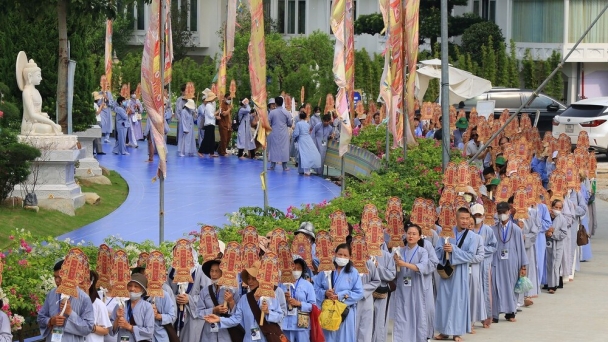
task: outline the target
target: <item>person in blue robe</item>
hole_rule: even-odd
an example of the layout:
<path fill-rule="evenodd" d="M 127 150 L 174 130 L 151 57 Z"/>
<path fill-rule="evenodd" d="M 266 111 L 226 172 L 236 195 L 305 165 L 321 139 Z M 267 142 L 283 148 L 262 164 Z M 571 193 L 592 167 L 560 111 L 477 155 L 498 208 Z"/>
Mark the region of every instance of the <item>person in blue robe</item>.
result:
<path fill-rule="evenodd" d="M 302 111 L 299 115 L 300 120 L 296 123 L 292 138 L 297 143 L 298 149 L 298 172 L 307 176 L 311 174 L 311 169 L 317 169 L 322 167 L 320 154 L 310 135 L 310 126 L 306 120 L 306 113 Z"/>
<path fill-rule="evenodd" d="M 126 149 L 125 145 L 127 132 L 131 125 L 128 115 L 127 115 L 125 107 L 127 103 L 124 97 L 119 96 L 114 104 L 113 109 L 116 114 L 116 118 L 117 136 L 115 144 L 113 151 L 114 154 L 129 155 Z"/>
<path fill-rule="evenodd" d="M 290 143 L 290 138 L 288 128 L 293 126 L 293 120 L 291 115 L 283 106 L 283 97 L 276 97 L 275 100 L 276 108 L 270 111 L 268 115 L 268 120 L 272 130 L 267 138 L 268 150 L 268 159 L 271 164 L 268 170 L 274 170 L 276 163 L 282 164 L 284 172 L 289 170 L 287 163 L 289 161 Z"/>
<path fill-rule="evenodd" d="M 534 304 L 531 298 L 538 296 L 540 289 L 538 279 L 536 253 L 536 241 L 540 230 L 541 222 L 538 216 L 536 207 L 532 206 L 528 208 L 528 219 L 520 219 L 519 221 L 523 228 L 524 246 L 529 263 L 527 269 L 527 277 L 533 285 L 533 288 L 527 292 L 519 294 L 519 298 L 518 302 L 520 305 L 529 306 Z"/>
<path fill-rule="evenodd" d="M 129 108 L 132 114 L 131 119 L 132 123 L 131 128 L 133 135 L 134 140 L 131 143 L 137 147 L 137 140 L 143 140 L 143 131 L 141 121 L 143 110 L 143 106 L 140 100 L 136 98 L 136 91 L 132 90 L 130 95 L 129 104 Z"/>
<path fill-rule="evenodd" d="M 428 256 L 428 266 L 431 271 L 429 274 L 423 274 L 422 278 L 425 289 L 430 289 L 429 291 L 425 291 L 425 303 L 427 322 L 427 335 L 429 339 L 432 339 L 434 335 L 434 326 L 436 302 L 436 290 L 438 282 L 435 278 L 437 274 L 436 268 L 439 263 L 439 260 L 436 255 L 434 245 L 430 242 L 433 237 L 427 238 L 425 235 L 424 239 L 424 243 L 423 247 L 427 250 Z M 431 230 L 431 232 L 438 240 L 439 238 L 435 231 Z"/>
<path fill-rule="evenodd" d="M 334 259 L 335 271 L 319 273 L 315 279 L 314 286 L 318 304 L 325 299 L 342 301 L 349 309 L 348 315 L 344 320 L 337 331 L 331 331 L 323 330 L 326 342 L 356 341 L 356 334 L 357 328 L 355 324 L 357 315 L 356 310 L 356 305 L 363 297 L 363 289 L 360 276 L 350 260 L 352 253 L 349 245 L 345 244 L 341 244 L 336 247 Z"/>
<path fill-rule="evenodd" d="M 540 158 L 535 154 L 532 159 L 531 164 L 531 172 L 535 172 L 539 174 L 540 175 L 543 186 L 544 187 L 548 186 L 549 179 L 547 173 L 546 167 L 547 163 L 547 156 L 543 157 L 541 156 Z"/>
<path fill-rule="evenodd" d="M 579 267 L 580 253 L 579 248 L 577 245 L 577 232 L 582 219 L 587 215 L 588 207 L 588 203 L 585 194 L 588 192 L 581 185 L 581 190 L 569 189 L 565 199 L 570 202 L 572 221 L 569 231 L 569 236 L 567 237 L 564 254 L 566 259 L 562 263 L 564 278 L 563 277 L 564 282 L 573 279 L 575 272 Z"/>
<path fill-rule="evenodd" d="M 145 295 L 148 281 L 145 276 L 139 273 L 132 274 L 132 275 L 127 287 L 131 297 L 124 303 L 124 307 L 121 305 L 116 306 L 110 318 L 113 325 L 111 334 L 116 337 L 116 341 L 123 341 L 126 339 L 129 341 L 152 341 L 155 329 L 154 322 L 154 311 L 151 304 L 143 299 Z"/>
<path fill-rule="evenodd" d="M 540 223 L 539 233 L 538 233 L 536 241 L 537 273 L 538 280 L 539 284 L 546 284 L 546 257 L 545 253 L 546 245 L 546 240 L 545 233 L 552 225 L 551 217 L 550 217 L 548 208 L 542 201 L 545 198 L 541 195 L 541 202 L 536 205 L 538 219 Z"/>
<path fill-rule="evenodd" d="M 388 293 L 390 292 L 388 282 L 393 281 L 396 276 L 396 268 L 394 260 L 391 254 L 387 251 L 385 242 L 384 244 L 383 242 L 380 256 L 375 256 L 376 268 L 381 281 L 380 285 L 374 294 L 374 312 L 372 342 L 386 342 L 388 321 L 387 316 Z"/>
<path fill-rule="evenodd" d="M 490 227 L 484 224 L 485 212 L 483 205 L 476 204 L 470 209 L 475 221 L 473 231 L 482 238 L 482 243 L 484 247 L 484 259 L 481 264 L 482 286 L 484 296 L 483 297 L 486 316 L 483 319 L 483 324 L 484 328 L 490 327 L 491 321 L 491 277 L 490 275 L 493 255 L 496 251 L 496 246 L 497 242 L 496 237 Z"/>
<path fill-rule="evenodd" d="M 290 342 L 310 342 L 310 324 L 307 328 L 298 326 L 298 315 L 306 315 L 310 318 L 310 314 L 313 305 L 316 305 L 316 294 L 314 290 L 314 286 L 308 281 L 303 278 L 303 275 L 307 273 L 308 267 L 303 259 L 297 257 L 294 261 L 293 275 L 294 279 L 292 284 L 279 284 L 280 288 L 284 291 L 287 304 L 287 312 L 281 324 L 283 331 Z"/>
<path fill-rule="evenodd" d="M 375 262 L 371 258 L 366 261 L 367 274 L 362 274 L 361 279 L 363 290 L 363 297 L 357 304 L 357 314 L 356 318 L 357 336 L 356 342 L 371 342 L 373 334 L 373 319 L 371 319 L 374 315 L 374 302 L 373 293 L 380 285 L 380 279 Z"/>
<path fill-rule="evenodd" d="M 181 127 L 179 123 L 181 114 L 181 112 L 187 101 L 188 100 L 183 97 L 185 96 L 186 84 L 181 85 L 181 96 L 180 96 L 176 99 L 174 112 L 174 116 L 178 122 L 177 127 L 177 132 L 176 139 L 177 137 L 178 150 L 179 150 L 181 142 L 180 141 L 181 131 Z"/>
<path fill-rule="evenodd" d="M 311 116 L 309 121 L 311 129 L 313 129 L 317 126 L 316 125 L 322 122 L 321 110 L 320 107 L 316 106 L 313 110 L 314 113 Z M 330 119 L 331 121 L 331 117 L 330 115 Z"/>
<path fill-rule="evenodd" d="M 250 159 L 252 159 L 255 157 L 255 153 L 256 147 L 255 142 L 252 138 L 251 129 L 251 108 L 249 104 L 249 100 L 245 97 L 241 102 L 241 106 L 238 111 L 237 114 L 239 124 L 238 129 L 237 136 L 237 140 L 238 158 L 244 158 L 244 152 L 247 152 Z"/>
<path fill-rule="evenodd" d="M 111 91 L 99 91 L 99 95 L 103 97 L 97 101 L 97 104 L 101 110 L 100 114 L 102 134 L 104 138 L 104 143 L 109 143 L 110 134 L 111 134 L 113 130 L 112 123 L 112 114 L 111 109 L 114 105 L 114 100 Z"/>
<path fill-rule="evenodd" d="M 196 108 L 195 104 L 193 100 L 189 99 L 186 103 L 180 114 L 179 126 L 181 127 L 181 134 L 179 140 L 181 142 L 180 147 L 178 152 L 180 157 L 189 156 L 194 156 L 197 151 L 195 136 L 194 121 L 194 116 Z"/>
<path fill-rule="evenodd" d="M 154 318 L 154 342 L 169 342 L 169 336 L 164 326 L 167 325 L 173 325 L 175 321 L 177 309 L 175 303 L 175 299 L 172 294 L 170 286 L 166 283 L 163 283 L 162 288 L 163 292 L 163 296 L 145 296 L 144 299 L 152 306 Z M 137 267 L 132 270 L 133 273 L 145 274 L 145 267 Z"/>
<path fill-rule="evenodd" d="M 583 204 L 586 208 L 585 215 L 582 216 L 580 220 L 588 235 L 591 236 L 591 231 L 589 223 L 590 214 L 589 205 L 588 205 L 590 197 L 591 191 L 591 184 L 587 178 L 586 175 L 581 173 L 581 187 L 579 192 L 583 200 Z M 589 261 L 592 259 L 591 240 L 589 239 L 589 243 L 580 247 L 580 258 L 576 261 Z M 577 263 L 577 270 L 579 269 Z"/>
<path fill-rule="evenodd" d="M 51 342 L 54 334 L 62 334 L 61 339 L 62 342 L 84 342 L 86 337 L 93 329 L 95 322 L 93 307 L 89 296 L 85 292 L 78 288 L 78 297 L 71 297 L 66 300 L 61 301 L 61 294 L 57 293 L 57 287 L 48 293 L 42 307 L 38 313 L 37 321 L 41 337 L 47 342 Z M 53 270 L 56 287 L 60 286 L 62 280 L 60 275 L 60 271 L 63 264 L 63 260 L 55 264 Z"/>
<path fill-rule="evenodd" d="M 243 342 L 259 341 L 266 342 L 267 340 L 260 325 L 260 315 L 254 315 L 254 309 L 264 315 L 264 321 L 263 325 L 272 325 L 280 330 L 280 324 L 284 318 L 284 314 L 279 303 L 278 296 L 284 296 L 283 291 L 277 292 L 279 288 L 275 289 L 275 298 L 262 297 L 256 293 L 259 286 L 259 282 L 256 277 L 258 276 L 261 263 L 257 260 L 252 267 L 244 269 L 241 273 L 241 278 L 246 285 L 250 288 L 250 292 L 240 298 L 233 313 L 230 317 L 221 317 L 215 314 L 211 314 L 204 316 L 205 322 L 217 324 L 220 330 L 238 326 L 240 324 L 245 330 Z M 252 307 L 252 302 L 255 307 Z"/>
<path fill-rule="evenodd" d="M 431 303 L 426 303 L 427 292 L 432 292 L 432 287 L 428 286 L 428 281 L 423 280 L 425 276 L 429 278 L 434 269 L 428 259 L 428 250 L 424 247 L 425 241 L 422 237 L 422 229 L 416 225 L 410 225 L 406 232 L 406 246 L 400 249 L 399 253 L 394 255 L 395 265 L 400 268 L 395 281 L 396 287 L 393 299 L 395 303 L 393 341 L 406 341 L 423 342 L 429 339 L 428 319 L 426 305 Z"/>
<path fill-rule="evenodd" d="M 435 250 L 440 265 L 445 266 L 448 260 L 452 266 L 456 266 L 451 277 L 447 279 L 439 278 L 437 293 L 435 323 L 435 330 L 440 333 L 434 339 L 444 340 L 452 336 L 454 341 L 462 341 L 461 335 L 471 332 L 470 316 L 469 265 L 477 259 L 478 246 L 480 239 L 467 229 L 470 225 L 472 217 L 468 208 L 463 207 L 458 209 L 456 214 L 457 226 L 453 228 L 455 238 L 446 239 L 444 244 L 439 243 Z"/>
<path fill-rule="evenodd" d="M 522 230 L 513 220 L 510 214 L 513 210 L 509 203 L 503 202 L 497 204 L 497 210 L 498 222 L 491 228 L 497 238 L 497 250 L 493 257 L 492 268 L 492 311 L 493 323 L 498 323 L 498 317 L 500 313 L 505 313 L 505 318 L 511 322 L 515 322 L 515 318 L 517 311 L 517 296 L 514 291 L 516 282 L 521 275 L 525 275 L 528 262 L 527 256 L 525 250 Z"/>
<path fill-rule="evenodd" d="M 545 234 L 547 240 L 546 244 L 547 264 L 547 278 L 548 292 L 551 294 L 555 293 L 559 284 L 560 273 L 560 269 L 564 247 L 564 240 L 568 234 L 568 229 L 566 221 L 561 211 L 563 208 L 563 202 L 558 199 L 554 199 L 551 204 L 552 206 L 550 215 L 552 220 L 552 226 Z"/>
<path fill-rule="evenodd" d="M 201 104 L 197 109 L 197 118 L 196 122 L 198 130 L 198 134 L 197 149 L 201 147 L 204 136 L 205 113 L 205 103 L 201 103 Z"/>
<path fill-rule="evenodd" d="M 313 126 L 312 136 L 316 147 L 319 152 L 321 159 L 321 166 L 314 171 L 319 175 L 323 175 L 323 168 L 325 161 L 326 154 L 329 141 L 333 139 L 333 127 L 330 125 L 331 121 L 331 115 L 325 114 L 322 118 L 322 122 L 317 124 Z"/>

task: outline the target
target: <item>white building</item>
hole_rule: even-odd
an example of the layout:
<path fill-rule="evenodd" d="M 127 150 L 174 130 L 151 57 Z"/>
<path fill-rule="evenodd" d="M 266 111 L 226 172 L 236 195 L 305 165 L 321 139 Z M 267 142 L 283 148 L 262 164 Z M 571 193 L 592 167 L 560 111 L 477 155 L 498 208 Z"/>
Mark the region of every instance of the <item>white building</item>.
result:
<path fill-rule="evenodd" d="M 501 29 L 507 42 L 512 39 L 516 42 L 518 58 L 523 58 L 526 49 L 530 49 L 534 58 L 546 60 L 556 50 L 563 56 L 570 52 L 577 41 L 606 4 L 605 0 L 470 0 L 468 5 L 455 8 L 456 15 L 468 12 L 475 12 L 486 19 L 494 21 Z M 565 93 L 566 102 L 571 103 L 583 96 L 590 98 L 608 95 L 608 13 L 605 13 L 566 62 L 563 69 L 566 82 Z"/>

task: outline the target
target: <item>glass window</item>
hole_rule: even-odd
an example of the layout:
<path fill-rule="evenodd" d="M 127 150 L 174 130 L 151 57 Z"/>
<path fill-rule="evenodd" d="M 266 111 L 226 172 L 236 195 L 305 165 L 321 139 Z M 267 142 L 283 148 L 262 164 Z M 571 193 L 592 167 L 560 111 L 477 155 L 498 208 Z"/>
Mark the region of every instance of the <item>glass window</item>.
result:
<path fill-rule="evenodd" d="M 487 100 L 487 94 L 484 94 L 471 99 L 469 99 L 464 101 L 465 105 L 465 107 L 474 107 L 476 106 L 478 101 L 483 101 Z"/>
<path fill-rule="evenodd" d="M 137 3 L 137 30 L 145 30 L 145 24 L 144 5 L 144 1 L 142 0 L 138 0 Z"/>
<path fill-rule="evenodd" d="M 473 13 L 478 15 L 479 17 L 480 11 L 480 0 L 476 0 L 474 1 L 473 2 Z"/>
<path fill-rule="evenodd" d="M 300 0 L 299 2 L 298 0 L 298 22 L 297 27 L 298 25 L 297 33 L 300 34 L 305 34 L 306 20 L 306 3 L 304 0 Z"/>
<path fill-rule="evenodd" d="M 190 9 L 189 7 L 190 13 L 190 23 L 189 30 L 192 31 L 197 31 L 197 26 L 198 10 L 197 6 L 198 2 L 197 0 L 190 0 L 189 3 Z"/>
<path fill-rule="evenodd" d="M 494 22 L 496 21 L 496 1 L 492 0 L 489 4 L 489 16 L 488 20 Z"/>
<path fill-rule="evenodd" d="M 279 33 L 285 33 L 285 1 L 283 0 L 279 0 L 278 3 L 278 8 L 277 25 L 277 29 Z"/>
<path fill-rule="evenodd" d="M 564 0 L 513 0 L 513 4 L 512 13 L 517 14 L 512 16 L 513 37 L 514 41 L 519 42 L 556 43 L 563 43 L 564 17 Z M 571 12 L 571 18 L 576 18 L 574 17 Z"/>
<path fill-rule="evenodd" d="M 490 96 L 491 100 L 495 100 L 495 108 L 505 109 L 503 108 L 518 109 L 521 105 L 521 97 L 519 92 L 509 92 L 505 93 L 492 93 Z"/>
<path fill-rule="evenodd" d="M 269 0 L 263 0 L 263 10 L 265 18 L 269 18 L 271 15 L 271 1 Z"/>
<path fill-rule="evenodd" d="M 573 104 L 563 112 L 560 116 L 563 117 L 596 117 L 608 114 L 608 113 L 604 113 L 608 110 L 608 108 L 603 106 L 597 105 L 579 105 Z"/>
<path fill-rule="evenodd" d="M 287 27 L 287 33 L 290 34 L 295 34 L 295 30 L 296 20 L 295 22 L 296 14 L 296 4 L 295 0 L 288 0 L 288 6 Z"/>
<path fill-rule="evenodd" d="M 306 34 L 306 0 L 278 0 L 277 29 L 279 33 L 288 34 Z"/>
<path fill-rule="evenodd" d="M 548 106 L 555 102 L 551 99 L 543 95 L 540 95 L 534 99 L 528 108 L 542 109 L 546 110 Z M 530 98 L 526 96 L 526 102 Z"/>
<path fill-rule="evenodd" d="M 606 4 L 606 0 L 570 0 L 570 8 L 569 33 L 568 42 L 575 43 L 583 34 L 591 23 L 603 9 Z M 589 32 L 582 42 L 585 43 L 608 43 L 608 16 L 604 14 Z"/>

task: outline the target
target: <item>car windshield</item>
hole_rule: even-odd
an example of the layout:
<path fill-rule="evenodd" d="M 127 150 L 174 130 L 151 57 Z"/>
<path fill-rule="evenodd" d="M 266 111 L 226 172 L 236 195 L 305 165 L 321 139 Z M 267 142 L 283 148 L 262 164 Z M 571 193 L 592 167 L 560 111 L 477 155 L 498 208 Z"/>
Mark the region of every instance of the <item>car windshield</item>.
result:
<path fill-rule="evenodd" d="M 607 107 L 599 105 L 581 105 L 573 104 L 568 108 L 560 115 L 563 117 L 579 117 L 583 118 L 592 117 L 597 117 L 603 115 L 607 108 Z"/>

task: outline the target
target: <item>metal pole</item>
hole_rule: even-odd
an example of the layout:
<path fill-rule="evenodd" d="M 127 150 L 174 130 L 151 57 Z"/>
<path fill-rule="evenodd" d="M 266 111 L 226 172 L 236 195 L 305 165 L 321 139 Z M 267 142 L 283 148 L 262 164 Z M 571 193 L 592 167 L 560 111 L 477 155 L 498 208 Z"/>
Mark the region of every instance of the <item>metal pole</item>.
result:
<path fill-rule="evenodd" d="M 406 134 L 408 127 L 409 115 L 407 112 L 405 101 L 403 101 L 404 114 L 403 115 L 403 138 L 402 136 L 403 144 L 403 159 L 405 160 L 407 156 L 407 147 Z"/>
<path fill-rule="evenodd" d="M 160 41 L 160 69 L 161 91 L 161 95 L 164 90 L 164 79 L 165 57 L 165 32 L 166 0 L 161 0 L 160 15 L 159 35 Z M 164 177 L 162 172 L 158 172 L 159 174 L 159 241 L 159 245 L 164 242 Z"/>
<path fill-rule="evenodd" d="M 469 163 L 472 163 L 491 143 L 508 125 L 512 120 L 514 120 L 524 107 L 527 107 L 534 99 L 538 97 L 538 93 L 540 93 L 551 79 L 563 66 L 565 62 L 575 50 L 589 32 L 593 27 L 599 20 L 604 13 L 608 10 L 608 2 L 606 5 L 571 49 L 554 70 L 532 94 L 527 102 L 523 103 L 514 114 L 510 115 L 510 116 L 503 126 L 490 137 L 486 143 L 484 143 L 478 151 L 469 161 Z"/>
<path fill-rule="evenodd" d="M 390 144 L 389 140 L 389 124 L 391 112 L 392 104 L 391 106 L 392 100 L 392 94 L 389 98 L 388 103 L 385 103 L 385 112 L 387 116 L 386 128 L 385 155 L 388 167 L 390 149 L 389 144 Z M 390 73 L 390 66 L 392 63 L 392 53 L 390 49 L 390 23 L 391 11 L 389 10 L 387 14 L 388 22 L 389 24 L 387 30 L 387 39 L 385 44 L 388 44 L 389 49 L 388 49 L 387 53 L 389 57 L 389 70 L 386 72 Z"/>
<path fill-rule="evenodd" d="M 267 210 L 268 208 L 268 203 L 267 182 L 267 150 L 266 146 L 263 150 L 263 168 L 264 188 L 263 190 L 264 194 L 264 209 Z"/>
<path fill-rule="evenodd" d="M 345 187 L 346 179 L 345 179 L 344 156 L 342 156 L 341 159 L 341 195 L 343 196 L 345 193 Z"/>
<path fill-rule="evenodd" d="M 385 157 L 388 165 L 389 159 L 389 151 L 390 153 L 389 144 L 390 144 L 389 140 L 389 127 L 388 122 L 387 120 L 386 126 L 386 130 L 385 147 Z"/>
<path fill-rule="evenodd" d="M 443 171 L 445 171 L 449 162 L 450 142 L 450 137 L 449 98 L 449 94 L 448 51 L 448 5 L 447 0 L 441 0 L 441 69 L 441 100 L 442 122 L 442 163 Z"/>

